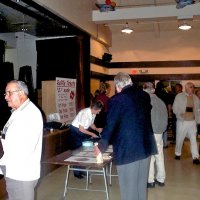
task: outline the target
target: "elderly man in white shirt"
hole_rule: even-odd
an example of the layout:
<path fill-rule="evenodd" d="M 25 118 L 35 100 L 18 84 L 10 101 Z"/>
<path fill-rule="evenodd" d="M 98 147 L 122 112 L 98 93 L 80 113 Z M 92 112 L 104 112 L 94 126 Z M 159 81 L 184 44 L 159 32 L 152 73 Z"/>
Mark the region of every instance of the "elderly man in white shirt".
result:
<path fill-rule="evenodd" d="M 43 120 L 42 115 L 39 109 L 32 103 L 28 97 L 28 90 L 27 86 L 24 82 L 20 81 L 13 80 L 7 84 L 5 92 L 5 99 L 8 104 L 8 106 L 12 108 L 12 114 L 7 122 L 4 127 L 2 133 L 2 138 L 1 140 L 3 145 L 4 153 L 3 157 L 0 160 L 0 168 L 4 175 L 6 183 L 6 187 L 8 194 L 9 200 L 34 200 L 34 190 L 40 176 L 41 162 L 40 164 L 42 147 L 43 127 Z"/>

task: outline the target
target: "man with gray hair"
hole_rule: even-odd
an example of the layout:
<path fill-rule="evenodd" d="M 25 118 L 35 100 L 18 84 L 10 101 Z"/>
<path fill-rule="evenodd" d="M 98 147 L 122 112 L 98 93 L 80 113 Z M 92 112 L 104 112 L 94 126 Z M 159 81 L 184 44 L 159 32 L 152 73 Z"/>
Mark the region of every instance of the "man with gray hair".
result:
<path fill-rule="evenodd" d="M 121 196 L 121 200 L 147 200 L 147 182 L 151 155 L 157 154 L 157 149 L 153 133 L 151 122 L 151 107 L 149 95 L 141 89 L 138 89 L 135 84 L 133 84 L 130 76 L 125 73 L 119 72 L 114 78 L 117 94 L 111 97 L 108 107 L 107 123 L 102 132 L 102 137 L 95 148 L 95 154 L 98 155 L 106 150 L 109 144 L 113 144 L 113 159 L 116 166 L 119 179 L 120 190 Z"/>
<path fill-rule="evenodd" d="M 189 138 L 190 142 L 190 148 L 193 160 L 193 164 L 197 164 L 196 165 L 200 164 L 199 158 L 199 154 L 198 150 L 196 137 L 197 133 L 197 125 L 199 117 L 199 114 L 200 102 L 196 95 L 194 95 L 194 84 L 191 82 L 187 82 L 185 86 L 185 92 L 180 93 L 176 95 L 173 105 L 173 111 L 176 115 L 177 120 L 176 125 L 177 130 L 176 131 L 176 141 L 175 154 L 175 158 L 176 160 L 180 160 L 181 155 L 182 151 L 182 147 L 185 137 Z"/>
<path fill-rule="evenodd" d="M 158 152 L 158 154 L 151 156 L 149 175 L 147 187 L 149 188 L 153 188 L 155 187 L 155 183 L 159 186 L 164 186 L 165 184 L 166 173 L 165 172 L 164 158 L 163 149 L 163 133 L 166 131 L 168 122 L 168 112 L 165 104 L 160 98 L 156 96 L 155 92 L 155 88 L 153 84 L 154 83 L 148 82 L 143 85 L 143 90 L 146 92 L 150 95 L 152 108 L 151 113 L 151 119 L 154 135 L 156 141 Z M 155 168 L 156 165 L 156 170 Z"/>
<path fill-rule="evenodd" d="M 9 107 L 12 108 L 12 113 L 9 119 L 5 125 L 2 132 L 2 136 L 1 140 L 3 145 L 4 153 L 3 157 L 0 160 L 0 171 L 2 171 L 4 175 L 6 183 L 6 189 L 8 193 L 8 200 L 34 200 L 34 190 L 37 184 L 40 177 L 41 163 L 40 164 L 42 148 L 43 128 L 43 120 L 42 115 L 39 109 L 32 103 L 28 97 L 28 89 L 26 84 L 21 81 L 13 80 L 8 83 L 5 90 L 5 99 Z"/>

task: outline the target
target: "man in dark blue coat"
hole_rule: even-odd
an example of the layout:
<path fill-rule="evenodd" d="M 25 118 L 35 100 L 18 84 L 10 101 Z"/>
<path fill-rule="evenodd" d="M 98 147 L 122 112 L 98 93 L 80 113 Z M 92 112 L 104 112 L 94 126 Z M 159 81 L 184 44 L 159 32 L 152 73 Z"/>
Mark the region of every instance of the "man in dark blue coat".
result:
<path fill-rule="evenodd" d="M 98 146 L 95 146 L 95 151 L 96 155 L 105 151 L 110 143 L 113 145 L 113 155 L 115 166 L 116 164 L 119 179 L 120 191 L 122 200 L 147 200 L 147 182 L 151 155 L 157 154 L 157 149 L 153 133 L 151 122 L 151 109 L 150 96 L 142 90 L 137 88 L 132 82 L 131 77 L 125 73 L 120 72 L 115 76 L 114 80 L 116 87 L 117 94 L 110 99 L 108 109 L 107 123 L 102 133 L 102 139 L 98 142 Z"/>

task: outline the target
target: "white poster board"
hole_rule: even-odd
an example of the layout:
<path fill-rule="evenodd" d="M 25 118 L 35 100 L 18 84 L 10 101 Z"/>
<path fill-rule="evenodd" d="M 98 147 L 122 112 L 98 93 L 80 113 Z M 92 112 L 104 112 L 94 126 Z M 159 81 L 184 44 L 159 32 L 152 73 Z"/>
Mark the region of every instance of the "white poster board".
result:
<path fill-rule="evenodd" d="M 76 79 L 62 78 L 57 77 L 56 80 L 56 103 L 57 113 L 59 113 L 60 117 L 60 122 L 68 124 L 71 124 L 72 120 L 75 118 L 76 114 L 76 101 L 75 103 L 76 97 Z"/>

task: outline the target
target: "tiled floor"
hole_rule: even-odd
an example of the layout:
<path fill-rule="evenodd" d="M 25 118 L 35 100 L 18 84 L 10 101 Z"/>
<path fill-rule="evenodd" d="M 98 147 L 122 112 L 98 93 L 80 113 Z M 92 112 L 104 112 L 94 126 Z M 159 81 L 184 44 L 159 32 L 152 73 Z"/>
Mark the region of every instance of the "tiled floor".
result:
<path fill-rule="evenodd" d="M 185 141 L 183 148 L 183 154 L 180 161 L 174 160 L 174 145 L 170 144 L 168 148 L 164 149 L 165 155 L 166 177 L 166 186 L 161 188 L 157 186 L 157 187 L 152 189 L 148 189 L 148 200 L 200 200 L 200 166 L 193 165 L 189 149 L 189 142 Z M 42 179 L 37 190 L 37 200 L 61 200 L 63 194 L 65 177 L 66 171 L 65 167 L 61 167 L 56 170 Z M 77 199 L 86 200 L 102 200 L 106 199 L 105 193 L 101 192 L 94 192 L 78 191 L 70 190 L 67 196 L 67 200 L 73 200 Z M 112 182 L 112 186 L 109 187 L 110 193 L 110 200 L 120 200 L 119 186 L 118 185 L 117 177 L 113 177 Z M 103 181 L 101 176 L 93 176 L 92 180 L 93 182 L 89 187 L 96 188 L 103 188 Z M 71 174 L 70 179 L 70 184 L 81 187 L 81 186 L 85 187 L 85 179 L 80 180 L 75 178 Z"/>

